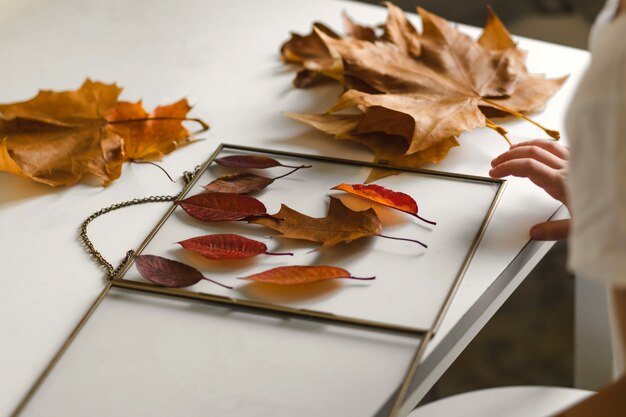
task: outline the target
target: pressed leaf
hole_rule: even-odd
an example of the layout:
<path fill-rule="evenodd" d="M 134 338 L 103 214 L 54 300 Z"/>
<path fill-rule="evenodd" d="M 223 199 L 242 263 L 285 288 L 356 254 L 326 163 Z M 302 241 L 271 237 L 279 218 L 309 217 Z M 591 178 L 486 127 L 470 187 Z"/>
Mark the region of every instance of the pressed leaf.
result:
<path fill-rule="evenodd" d="M 275 255 L 293 255 L 290 253 L 277 253 L 267 252 L 267 247 L 264 243 L 238 235 L 232 234 L 214 234 L 191 238 L 178 242 L 185 249 L 196 252 L 209 259 L 242 259 L 256 256 L 260 254 Z"/>
<path fill-rule="evenodd" d="M 246 219 L 252 217 L 267 215 L 267 210 L 264 204 L 255 198 L 233 193 L 223 193 L 210 192 L 192 196 L 177 202 L 189 215 L 199 220 L 212 222 L 233 221 Z"/>
<path fill-rule="evenodd" d="M 348 208 L 338 199 L 331 197 L 327 215 L 323 218 L 316 218 L 308 216 L 290 208 L 283 204 L 279 212 L 273 215 L 274 218 L 255 218 L 248 221 L 251 223 L 260 224 L 281 233 L 283 237 L 313 241 L 322 243 L 324 247 L 332 247 L 339 243 L 350 241 L 367 236 L 378 235 L 382 232 L 382 225 L 374 210 L 370 209 L 363 211 L 354 211 Z M 285 220 L 276 220 L 278 218 Z"/>
<path fill-rule="evenodd" d="M 190 266 L 181 262 L 154 255 L 141 255 L 136 257 L 135 262 L 136 267 L 140 274 L 146 279 L 158 285 L 173 288 L 178 288 L 190 286 L 195 284 L 202 280 L 206 280 L 231 290 L 232 288 L 203 276 L 201 272 Z"/>
<path fill-rule="evenodd" d="M 285 165 L 272 158 L 255 155 L 234 155 L 230 156 L 217 158 L 214 161 L 220 165 L 223 166 L 235 168 L 245 168 L 264 169 L 279 166 L 291 168 L 307 168 L 310 166 L 301 166 L 297 167 L 295 166 Z"/>
<path fill-rule="evenodd" d="M 274 179 L 249 173 L 239 173 L 235 174 L 230 174 L 222 176 L 213 181 L 209 184 L 202 187 L 210 192 L 246 194 L 261 190 L 273 183 Z"/>
<path fill-rule="evenodd" d="M 359 278 L 354 277 L 346 270 L 341 268 L 329 266 L 285 266 L 275 268 L 259 273 L 250 275 L 241 279 L 259 282 L 282 285 L 298 285 L 343 278 L 362 280 L 372 280 L 376 277 Z"/>
<path fill-rule="evenodd" d="M 208 191 L 213 192 L 227 192 L 241 194 L 246 194 L 258 191 L 264 189 L 278 179 L 283 178 L 293 173 L 302 167 L 296 167 L 291 171 L 278 177 L 270 178 L 250 173 L 242 173 L 225 175 L 220 177 L 203 187 Z"/>
<path fill-rule="evenodd" d="M 332 189 L 344 191 L 349 193 L 403 212 L 407 213 L 424 221 L 430 224 L 437 224 L 429 220 L 424 219 L 418 215 L 418 205 L 412 197 L 404 193 L 391 190 L 376 184 L 348 184 L 342 183 L 332 188 Z"/>
<path fill-rule="evenodd" d="M 139 104 L 117 102 L 122 89 L 114 84 L 105 84 L 86 80 L 78 90 L 57 92 L 43 90 L 33 99 L 22 102 L 0 105 L 0 170 L 29 178 L 53 186 L 73 185 L 86 174 L 96 175 L 105 186 L 120 176 L 123 162 L 132 159 L 157 158 L 173 150 L 178 145 L 188 140 L 189 134 L 181 125 L 181 120 L 193 120 L 208 128 L 204 122 L 198 119 L 187 119 L 186 114 L 189 109 L 185 99 L 171 106 L 159 107 L 150 115 Z"/>

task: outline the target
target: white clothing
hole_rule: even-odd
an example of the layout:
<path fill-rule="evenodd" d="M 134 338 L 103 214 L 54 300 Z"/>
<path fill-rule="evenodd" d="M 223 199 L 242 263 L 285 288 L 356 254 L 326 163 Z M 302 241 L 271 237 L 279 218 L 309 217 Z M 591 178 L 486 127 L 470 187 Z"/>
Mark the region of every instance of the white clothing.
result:
<path fill-rule="evenodd" d="M 568 191 L 569 207 L 572 214 L 572 224 L 570 243 L 569 267 L 578 275 L 602 280 L 611 285 L 626 286 L 626 12 L 616 16 L 621 0 L 609 0 L 594 26 L 590 39 L 591 63 L 570 105 L 566 121 L 566 132 L 571 148 L 568 178 Z"/>

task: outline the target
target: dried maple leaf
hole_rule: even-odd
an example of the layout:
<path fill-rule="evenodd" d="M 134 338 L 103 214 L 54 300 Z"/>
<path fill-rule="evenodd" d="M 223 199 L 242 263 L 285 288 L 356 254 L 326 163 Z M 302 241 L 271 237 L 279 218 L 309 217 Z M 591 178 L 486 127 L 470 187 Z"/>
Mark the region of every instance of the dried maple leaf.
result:
<path fill-rule="evenodd" d="M 261 217 L 249 219 L 248 222 L 258 224 L 280 232 L 282 237 L 305 240 L 322 243 L 322 247 L 328 248 L 341 243 L 347 243 L 363 237 L 378 236 L 389 239 L 410 241 L 426 247 L 424 243 L 411 239 L 398 238 L 382 235 L 382 223 L 372 208 L 362 211 L 354 211 L 344 205 L 339 199 L 331 197 L 327 215 L 322 218 L 314 218 L 301 213 L 283 204 L 278 213 L 266 218 Z"/>
<path fill-rule="evenodd" d="M 391 190 L 376 184 L 371 184 L 367 185 L 361 184 L 349 184 L 341 183 L 331 189 L 344 191 L 349 193 L 383 205 L 409 214 L 429 224 L 435 225 L 435 222 L 425 219 L 418 215 L 418 208 L 417 204 L 413 198 L 407 194 Z"/>
<path fill-rule="evenodd" d="M 350 241 L 367 236 L 378 235 L 382 232 L 382 225 L 374 210 L 370 209 L 356 212 L 348 208 L 338 199 L 331 197 L 327 215 L 323 218 L 313 218 L 290 208 L 283 204 L 278 212 L 272 216 L 285 220 L 278 220 L 270 218 L 257 218 L 249 220 L 250 223 L 259 224 L 280 232 L 283 237 L 306 240 L 323 243 L 323 247 L 332 247 L 339 243 Z"/>
<path fill-rule="evenodd" d="M 341 268 L 329 266 L 285 266 L 275 268 L 259 273 L 247 276 L 239 279 L 282 285 L 295 285 L 308 284 L 323 281 L 343 278 L 361 280 L 372 280 L 376 277 L 365 277 L 367 278 L 354 277 L 346 270 Z"/>
<path fill-rule="evenodd" d="M 333 80 L 345 82 L 341 57 L 329 50 L 318 34 L 322 33 L 333 38 L 342 38 L 323 23 L 315 22 L 311 33 L 303 36 L 295 33 L 291 33 L 291 38 L 282 45 L 280 49 L 283 61 L 302 65 L 303 69 L 298 72 L 293 82 L 297 88 L 307 88 L 315 85 Z M 384 26 L 383 40 L 396 41 L 412 52 L 419 54 L 419 42 L 411 38 L 411 34 L 416 32 L 399 8 L 391 4 L 387 4 L 390 10 L 388 21 Z M 379 40 L 374 28 L 355 23 L 344 11 L 342 18 L 345 31 L 345 37 L 355 39 L 372 42 Z"/>
<path fill-rule="evenodd" d="M 156 107 L 152 113 L 148 113 L 143 107 L 141 101 L 136 103 L 120 102 L 113 111 L 106 118 L 112 130 L 124 139 L 124 154 L 125 158 L 132 160 L 161 159 L 164 155 L 172 152 L 179 146 L 190 141 L 190 133 L 181 123 L 187 119 L 187 114 L 191 108 L 186 99 L 183 99 L 170 105 Z"/>
<path fill-rule="evenodd" d="M 154 255 L 141 255 L 136 257 L 135 262 L 136 268 L 143 277 L 152 282 L 161 286 L 173 288 L 178 288 L 190 286 L 195 284 L 202 280 L 205 280 L 229 289 L 233 288 L 203 276 L 201 272 L 190 266 L 181 262 Z"/>
<path fill-rule="evenodd" d="M 121 173 L 121 166 L 124 160 L 122 151 L 123 139 L 106 126 L 105 115 L 114 110 L 121 89 L 115 85 L 108 85 L 87 80 L 79 90 L 64 92 L 40 91 L 38 95 L 29 101 L 11 104 L 0 105 L 0 170 L 26 177 L 52 186 L 69 185 L 77 182 L 84 173 L 91 173 L 99 177 L 105 185 L 119 177 Z"/>
<path fill-rule="evenodd" d="M 158 108 L 151 114 L 147 114 L 139 104 L 117 102 L 122 89 L 114 84 L 105 84 L 86 80 L 78 90 L 60 92 L 42 91 L 33 99 L 23 102 L 0 105 L 0 170 L 29 178 L 53 186 L 72 185 L 87 173 L 95 174 L 105 186 L 120 176 L 122 163 L 127 160 L 159 157 L 175 149 L 176 145 L 186 141 L 189 135 L 180 123 L 185 120 L 193 120 L 208 128 L 201 119 L 187 119 L 188 106 L 184 100 L 173 105 Z"/>
<path fill-rule="evenodd" d="M 486 115 L 491 117 L 504 116 L 511 113 L 502 110 L 501 106 L 523 114 L 544 110 L 547 99 L 557 92 L 566 80 L 568 76 L 552 79 L 548 79 L 542 75 L 529 73 L 525 65 L 526 53 L 518 48 L 508 31 L 493 10 L 489 6 L 487 23 L 482 34 L 477 42 L 484 48 L 489 50 L 497 55 L 507 55 L 519 76 L 514 94 L 504 97 L 491 98 L 492 103 L 481 103 L 481 109 Z"/>
<path fill-rule="evenodd" d="M 230 234 L 214 234 L 191 238 L 178 242 L 185 249 L 196 252 L 209 259 L 242 259 L 256 256 L 260 254 L 273 255 L 294 255 L 291 253 L 276 253 L 267 251 L 267 247 L 264 243 L 238 235 Z"/>
<path fill-rule="evenodd" d="M 451 147 L 458 145 L 457 137 L 464 131 L 480 127 L 491 127 L 508 140 L 505 130 L 487 117 L 506 114 L 524 118 L 544 130 L 550 136 L 558 138 L 558 132 L 545 128 L 523 114 L 541 109 L 549 97 L 562 85 L 564 78 L 550 80 L 541 75 L 529 73 L 524 62 L 527 54 L 519 50 L 502 24 L 491 10 L 482 36 L 476 41 L 459 31 L 442 18 L 418 8 L 423 24 L 423 33 L 418 33 L 401 10 L 387 3 L 389 14 L 382 39 L 374 41 L 327 35 L 320 31 L 316 32 L 332 56 L 341 56 L 343 75 L 334 77 L 348 87 L 336 104 L 329 109 L 329 113 L 341 112 L 333 119 L 327 115 L 291 115 L 327 132 L 338 129 L 341 133 L 335 137 L 359 142 L 369 146 L 375 152 L 377 160 L 391 160 L 401 152 L 407 156 L 423 153 L 413 161 L 397 165 L 417 166 L 427 162 L 436 162 L 445 156 Z M 386 175 L 392 171 L 377 171 L 367 181 Z M 406 146 L 398 145 L 397 137 L 404 138 Z M 344 109 L 357 114 L 343 114 Z M 378 156 L 384 152 L 392 157 Z"/>
<path fill-rule="evenodd" d="M 209 193 L 198 194 L 176 202 L 187 213 L 191 216 L 199 220 L 213 222 L 234 221 L 247 219 L 251 217 L 263 216 L 267 216 L 267 210 L 264 204 L 255 198 L 233 193 L 225 193 L 207 192 Z"/>
<path fill-rule="evenodd" d="M 304 122 L 338 139 L 352 141 L 366 146 L 371 149 L 374 154 L 374 162 L 402 167 L 416 168 L 428 163 L 437 163 L 444 159 L 451 148 L 460 145 L 454 136 L 422 151 L 407 155 L 408 144 L 403 138 L 379 133 L 365 134 L 360 135 L 353 132 L 363 115 L 351 114 L 299 114 L 285 113 L 289 117 Z M 398 172 L 391 170 L 374 168 L 365 182 L 371 182 Z"/>

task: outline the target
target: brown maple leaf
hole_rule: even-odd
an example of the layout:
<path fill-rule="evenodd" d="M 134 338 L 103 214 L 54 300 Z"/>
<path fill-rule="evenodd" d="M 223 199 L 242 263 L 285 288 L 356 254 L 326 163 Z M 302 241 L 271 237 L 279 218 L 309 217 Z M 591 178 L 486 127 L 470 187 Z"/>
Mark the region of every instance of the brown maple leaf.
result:
<path fill-rule="evenodd" d="M 316 32 L 331 54 L 340 56 L 342 61 L 343 81 L 347 89 L 325 115 L 290 115 L 340 139 L 346 139 L 364 144 L 373 150 L 377 162 L 388 161 L 400 166 L 416 166 L 441 160 L 453 146 L 458 145 L 457 138 L 462 132 L 482 127 L 492 128 L 507 139 L 506 130 L 487 118 L 493 116 L 510 115 L 523 118 L 538 126 L 551 136 L 558 139 L 559 134 L 534 122 L 524 114 L 542 109 L 546 101 L 562 85 L 564 78 L 550 80 L 541 75 L 529 73 L 525 65 L 526 53 L 519 49 L 495 14 L 490 9 L 488 21 L 478 41 L 459 31 L 442 18 L 418 8 L 423 24 L 422 34 L 417 32 L 400 9 L 388 4 L 389 16 L 382 38 L 373 42 L 346 37 L 331 37 L 322 32 Z M 391 174 L 388 170 L 376 170 L 367 181 Z M 400 152 L 409 159 L 399 158 Z M 404 138 L 404 145 L 397 139 Z"/>
<path fill-rule="evenodd" d="M 346 207 L 339 199 L 331 197 L 327 215 L 322 218 L 313 218 L 290 208 L 283 204 L 280 210 L 270 218 L 256 218 L 248 221 L 251 223 L 259 224 L 280 232 L 282 237 L 300 239 L 323 243 L 322 247 L 331 247 L 343 242 L 349 242 L 362 237 L 378 235 L 382 232 L 382 225 L 373 208 L 363 211 L 354 211 Z"/>
<path fill-rule="evenodd" d="M 525 64 L 526 52 L 519 49 L 508 31 L 493 10 L 489 6 L 488 11 L 488 19 L 483 32 L 477 42 L 484 48 L 497 55 L 507 55 L 518 76 L 518 79 L 514 94 L 504 97 L 494 97 L 489 100 L 493 103 L 487 102 L 481 104 L 481 110 L 489 117 L 505 116 L 512 112 L 502 111 L 502 106 L 522 114 L 526 114 L 543 110 L 547 99 L 559 90 L 568 77 L 566 76 L 553 79 L 549 79 L 542 75 L 529 73 Z"/>
<path fill-rule="evenodd" d="M 297 74 L 293 82 L 297 88 L 307 88 L 322 83 L 334 80 L 351 85 L 359 85 L 359 80 L 344 79 L 343 66 L 341 56 L 329 49 L 318 33 L 321 33 L 333 39 L 347 38 L 371 42 L 382 40 L 395 43 L 407 53 L 418 55 L 420 50 L 419 40 L 414 36 L 417 32 L 408 20 L 400 8 L 390 3 L 386 3 L 389 10 L 388 20 L 383 26 L 384 33 L 379 37 L 374 28 L 356 23 L 346 12 L 342 13 L 342 17 L 345 35 L 341 36 L 323 23 L 315 22 L 312 30 L 308 35 L 291 34 L 291 38 L 281 45 L 280 52 L 284 62 L 299 64 L 303 67 Z"/>
<path fill-rule="evenodd" d="M 0 170 L 29 178 L 53 186 L 71 185 L 79 181 L 84 174 L 91 173 L 100 178 L 103 186 L 120 177 L 122 163 L 127 160 L 158 158 L 188 140 L 189 133 L 182 125 L 183 120 L 193 120 L 208 128 L 202 120 L 186 118 L 189 107 L 185 99 L 172 105 L 158 108 L 150 115 L 139 104 L 118 102 L 118 97 L 122 90 L 116 84 L 106 84 L 86 80 L 78 90 L 61 92 L 41 91 L 33 99 L 17 103 L 0 105 Z"/>
<path fill-rule="evenodd" d="M 427 149 L 410 154 L 406 154 L 408 147 L 407 142 L 401 137 L 376 133 L 360 135 L 353 133 L 363 116 L 358 114 L 294 114 L 286 113 L 288 117 L 304 122 L 338 139 L 352 141 L 367 146 L 374 153 L 374 162 L 401 167 L 417 168 L 428 163 L 437 163 L 444 159 L 451 148 L 460 145 L 455 137 L 450 137 Z M 399 172 L 389 169 L 373 168 L 365 182 L 369 183 Z"/>

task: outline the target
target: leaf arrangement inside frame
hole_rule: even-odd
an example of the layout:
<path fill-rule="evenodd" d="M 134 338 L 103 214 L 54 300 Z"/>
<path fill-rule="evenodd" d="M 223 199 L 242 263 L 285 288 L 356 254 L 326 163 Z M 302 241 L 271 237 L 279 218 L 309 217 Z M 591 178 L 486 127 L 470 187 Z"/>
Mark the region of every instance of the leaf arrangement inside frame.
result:
<path fill-rule="evenodd" d="M 321 23 L 314 24 L 312 32 L 305 36 L 295 34 L 280 47 L 283 61 L 303 66 L 293 82 L 296 87 L 305 88 L 321 82 L 336 81 L 346 88 L 335 104 L 324 114 L 287 114 L 339 139 L 362 143 L 374 152 L 376 161 L 402 166 L 417 167 L 429 162 L 436 163 L 442 160 L 453 146 L 458 146 L 457 138 L 462 132 L 483 127 L 491 128 L 506 138 L 506 130 L 492 121 L 490 117 L 509 115 L 525 119 L 543 129 L 549 136 L 558 139 L 560 133 L 543 127 L 525 115 L 543 109 L 548 98 L 560 88 L 566 78 L 548 79 L 541 75 L 528 73 L 525 63 L 526 53 L 519 49 L 502 23 L 490 9 L 485 29 L 477 41 L 458 30 L 442 18 L 419 8 L 423 29 L 420 34 L 400 9 L 388 2 L 388 19 L 382 26 L 382 33 L 377 35 L 377 29 L 358 25 L 344 15 L 346 35 L 342 37 Z M 385 175 L 379 172 L 371 175 L 368 182 Z"/>
<path fill-rule="evenodd" d="M 192 139 L 190 133 L 183 125 L 183 121 L 194 121 L 204 129 L 208 129 L 208 125 L 200 119 L 191 119 L 186 116 L 191 108 L 186 99 L 164 106 L 159 106 L 149 114 L 143 107 L 141 101 L 134 103 L 117 100 L 122 89 L 114 84 L 107 84 L 86 80 L 78 90 L 58 92 L 43 90 L 33 99 L 23 102 L 0 105 L 0 170 L 29 178 L 35 181 L 54 186 L 72 185 L 89 173 L 98 176 L 104 186 L 121 176 L 122 164 L 127 161 L 147 161 L 159 159 Z"/>
<path fill-rule="evenodd" d="M 299 212 L 283 204 L 276 214 L 268 214 L 266 207 L 260 200 L 244 194 L 260 191 L 272 183 L 273 179 L 239 170 L 248 168 L 263 169 L 274 167 L 287 167 L 293 170 L 274 179 L 281 178 L 303 168 L 310 168 L 310 165 L 286 166 L 273 159 L 254 155 L 238 155 L 215 159 L 216 164 L 237 170 L 237 173 L 222 176 L 203 187 L 207 191 L 176 202 L 188 215 L 202 222 L 225 222 L 242 221 L 263 226 L 278 232 L 280 237 L 319 243 L 323 249 L 371 236 L 408 241 L 427 247 L 417 240 L 382 235 L 383 225 L 376 212 L 371 208 L 360 211 L 351 210 L 338 199 L 331 196 L 327 215 L 322 218 L 315 218 Z M 190 238 L 177 242 L 186 250 L 194 252 L 214 262 L 251 258 L 261 255 L 284 255 L 293 256 L 293 253 L 282 253 L 270 252 L 264 243 L 243 236 L 232 234 L 210 234 Z M 137 269 L 143 277 L 156 284 L 175 288 L 193 285 L 203 280 L 210 281 L 227 288 L 232 288 L 204 276 L 200 271 L 181 262 L 152 255 L 142 255 L 137 258 Z M 282 285 L 298 285 L 343 278 L 369 280 L 375 277 L 357 278 L 344 269 L 331 266 L 288 265 L 240 278 L 245 280 Z M 409 214 L 431 225 L 436 224 L 417 215 L 417 203 L 408 195 L 376 185 L 341 184 L 334 188 Z M 240 184 L 237 180 L 231 183 L 223 179 L 246 178 L 246 174 L 265 179 L 264 186 L 251 189 Z"/>

